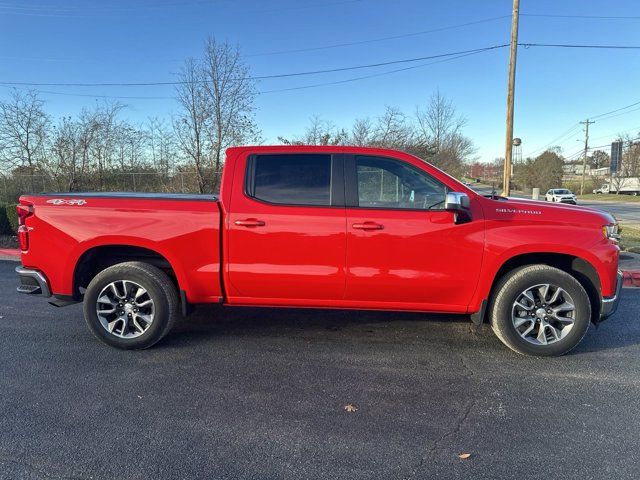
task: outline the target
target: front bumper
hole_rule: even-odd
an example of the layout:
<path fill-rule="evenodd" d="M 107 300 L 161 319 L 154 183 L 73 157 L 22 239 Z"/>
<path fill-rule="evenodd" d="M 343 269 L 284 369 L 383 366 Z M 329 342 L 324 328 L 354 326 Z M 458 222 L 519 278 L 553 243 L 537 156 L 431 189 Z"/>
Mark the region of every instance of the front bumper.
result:
<path fill-rule="evenodd" d="M 51 291 L 47 279 L 40 271 L 20 266 L 15 268 L 15 270 L 19 277 L 20 284 L 17 288 L 17 292 L 26 294 L 47 297 L 51 297 Z"/>
<path fill-rule="evenodd" d="M 560 201 L 560 203 L 566 203 L 576 205 L 577 203 L 578 202 L 574 199 L 572 198 L 562 198 L 558 201 Z"/>
<path fill-rule="evenodd" d="M 621 271 L 618 271 L 617 277 L 616 292 L 613 297 L 603 297 L 601 301 L 600 318 L 601 321 L 606 319 L 614 314 L 617 310 L 620 298 L 620 293 L 622 288 L 623 282 L 623 275 Z"/>

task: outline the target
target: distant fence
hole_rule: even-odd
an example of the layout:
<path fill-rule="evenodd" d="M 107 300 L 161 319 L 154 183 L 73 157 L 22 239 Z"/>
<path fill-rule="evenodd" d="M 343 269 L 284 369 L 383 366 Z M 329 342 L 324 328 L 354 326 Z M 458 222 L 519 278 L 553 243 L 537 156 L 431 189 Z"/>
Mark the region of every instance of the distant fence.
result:
<path fill-rule="evenodd" d="M 73 187 L 73 191 L 120 191 L 143 192 L 199 193 L 197 176 L 196 172 L 173 172 L 169 174 L 165 174 L 158 172 L 118 172 L 108 171 L 99 176 L 96 172 L 84 177 L 78 178 Z M 31 175 L 25 174 L 17 174 L 7 175 L 0 173 L 0 203 L 14 203 L 20 195 L 28 193 L 53 192 L 69 192 L 71 183 L 68 177 L 51 175 L 44 173 Z M 204 175 L 207 181 L 207 190 L 212 190 L 215 184 L 219 189 L 220 172 L 214 175 L 212 171 Z"/>

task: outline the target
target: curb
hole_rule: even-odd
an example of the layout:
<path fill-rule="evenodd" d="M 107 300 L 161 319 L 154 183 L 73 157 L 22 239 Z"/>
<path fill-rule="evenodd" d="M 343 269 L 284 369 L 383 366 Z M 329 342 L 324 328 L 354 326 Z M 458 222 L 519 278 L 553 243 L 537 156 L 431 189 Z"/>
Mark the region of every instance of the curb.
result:
<path fill-rule="evenodd" d="M 12 260 L 19 261 L 21 253 L 19 249 L 0 249 L 0 259 L 5 260 Z"/>
<path fill-rule="evenodd" d="M 623 272 L 623 287 L 640 287 L 640 270 L 628 270 Z"/>

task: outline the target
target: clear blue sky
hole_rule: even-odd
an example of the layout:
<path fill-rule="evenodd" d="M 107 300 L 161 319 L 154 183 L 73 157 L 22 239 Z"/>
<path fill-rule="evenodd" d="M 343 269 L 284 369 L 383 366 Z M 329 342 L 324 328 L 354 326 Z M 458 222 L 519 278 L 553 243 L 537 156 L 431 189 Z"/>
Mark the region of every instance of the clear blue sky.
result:
<path fill-rule="evenodd" d="M 0 0 L 0 81 L 49 82 L 127 82 L 172 81 L 184 57 L 200 55 L 205 38 L 210 35 L 239 44 L 254 76 L 356 65 L 432 55 L 508 43 L 511 19 L 503 18 L 463 27 L 392 40 L 330 49 L 272 55 L 259 54 L 353 42 L 423 31 L 511 14 L 511 0 L 458 0 L 438 1 L 416 0 L 129 0 L 98 1 L 84 0 Z M 439 88 L 469 120 L 465 133 L 474 140 L 482 161 L 503 156 L 505 105 L 508 49 L 501 49 L 442 63 L 339 85 L 259 95 L 257 118 L 266 141 L 275 143 L 277 135 L 292 136 L 303 132 L 310 116 L 317 114 L 339 126 L 350 126 L 354 118 L 380 115 L 386 105 L 398 106 L 409 113 Z M 518 59 L 515 134 L 523 139 L 524 155 L 548 143 L 585 118 L 640 101 L 640 50 L 613 50 L 520 48 Z M 640 45 L 640 4 L 637 0 L 585 1 L 521 0 L 521 14 L 634 16 L 638 18 L 607 19 L 522 16 L 520 26 L 520 42 Z M 42 93 L 52 116 L 72 115 L 97 101 L 92 95 L 171 97 L 173 86 L 154 87 L 38 87 L 45 91 L 90 95 L 83 98 Z M 265 91 L 347 79 L 409 66 L 402 65 L 355 71 L 261 81 L 257 89 Z M 591 126 L 592 145 L 608 144 L 618 132 L 640 130 L 640 109 L 600 121 Z M 172 99 L 127 99 L 125 116 L 140 123 L 150 116 L 166 117 L 177 108 Z M 561 142 L 567 155 L 581 148 L 582 131 L 578 129 Z M 7 88 L 0 88 L 0 96 L 6 96 Z"/>

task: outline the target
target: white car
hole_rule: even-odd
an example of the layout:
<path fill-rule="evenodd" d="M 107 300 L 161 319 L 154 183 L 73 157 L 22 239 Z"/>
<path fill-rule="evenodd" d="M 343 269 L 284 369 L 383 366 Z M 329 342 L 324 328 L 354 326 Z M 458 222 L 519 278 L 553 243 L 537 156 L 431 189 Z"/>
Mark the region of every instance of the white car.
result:
<path fill-rule="evenodd" d="M 571 191 L 567 189 L 551 189 L 546 192 L 545 199 L 547 201 L 564 203 L 577 204 L 577 199 L 575 195 Z"/>

